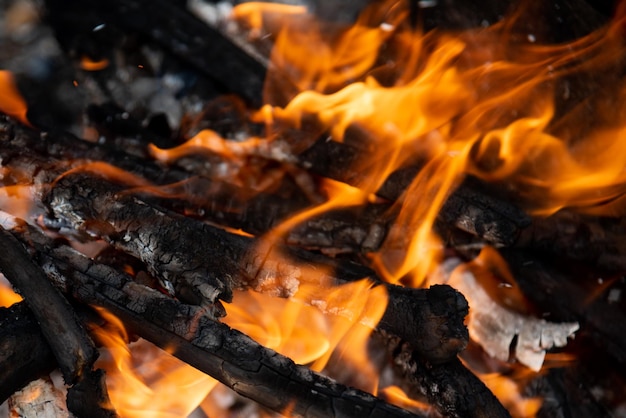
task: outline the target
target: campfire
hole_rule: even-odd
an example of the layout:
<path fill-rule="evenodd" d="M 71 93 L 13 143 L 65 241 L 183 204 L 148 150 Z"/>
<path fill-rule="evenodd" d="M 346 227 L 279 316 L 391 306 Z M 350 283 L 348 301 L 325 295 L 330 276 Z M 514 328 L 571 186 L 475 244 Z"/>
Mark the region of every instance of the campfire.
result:
<path fill-rule="evenodd" d="M 60 1 L 13 0 L 0 3 L 0 273 L 0 416 L 177 417 L 287 416 L 324 417 L 579 417 L 622 416 L 626 410 L 625 238 L 626 148 L 623 143 L 626 41 L 626 6 L 618 2 L 555 1 L 479 2 L 402 0 L 242 2 L 116 0 Z"/>

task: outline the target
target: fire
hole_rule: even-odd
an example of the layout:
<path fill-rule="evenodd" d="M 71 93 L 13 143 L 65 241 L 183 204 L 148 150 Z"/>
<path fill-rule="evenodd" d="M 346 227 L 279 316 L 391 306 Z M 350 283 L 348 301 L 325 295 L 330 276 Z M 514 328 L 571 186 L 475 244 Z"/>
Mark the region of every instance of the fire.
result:
<path fill-rule="evenodd" d="M 0 70 L 0 112 L 4 113 L 17 119 L 24 124 L 31 126 L 27 118 L 27 104 L 17 88 L 13 74 L 11 72 L 4 70 Z"/>
<path fill-rule="evenodd" d="M 412 399 L 398 386 L 389 386 L 381 391 L 387 400 L 394 404 L 406 409 L 409 408 L 413 409 L 427 413 L 430 408 L 428 405 Z"/>
<path fill-rule="evenodd" d="M 382 315 L 386 306 L 386 295 L 383 287 L 370 289 L 371 285 L 364 280 L 338 287 L 327 294 L 316 287 L 302 287 L 293 299 L 277 299 L 271 296 L 249 291 L 240 291 L 235 294 L 235 304 L 226 304 L 227 316 L 224 322 L 248 335 L 262 344 L 292 358 L 297 363 L 310 365 L 315 370 L 321 370 L 328 366 L 333 354 L 347 376 L 351 368 L 360 377 L 352 383 L 374 393 L 377 385 L 377 374 L 367 359 L 366 343 L 371 331 Z M 107 327 L 95 330 L 96 336 L 105 349 L 95 366 L 105 370 L 107 374 L 107 386 L 112 405 L 119 414 L 124 417 L 187 416 L 203 401 L 216 385 L 216 381 L 143 340 L 128 344 L 129 336 L 120 320 L 103 309 L 97 310 L 108 323 Z"/>
<path fill-rule="evenodd" d="M 359 373 L 359 380 L 354 384 L 373 393 L 377 388 L 377 374 L 370 362 L 366 351 L 367 341 L 371 332 L 385 311 L 387 298 L 385 288 L 380 286 L 371 289 L 371 284 L 364 280 L 328 289 L 322 289 L 314 285 L 301 285 L 294 297 L 287 299 L 279 299 L 266 294 L 248 291 L 236 292 L 233 304 L 225 304 L 227 315 L 223 321 L 232 327 L 245 333 L 261 344 L 273 349 L 300 364 L 309 364 L 313 370 L 320 371 L 327 367 L 332 358 L 342 363 L 342 369 L 353 369 Z"/>
<path fill-rule="evenodd" d="M 111 402 L 119 415 L 125 417 L 184 417 L 189 415 L 204 399 L 218 382 L 142 339 L 128 346 L 128 334 L 119 319 L 102 309 L 97 310 L 106 319 L 111 328 L 96 330 L 97 337 L 106 348 L 107 352 L 102 354 L 95 366 L 105 370 L 107 374 L 106 382 Z"/>
<path fill-rule="evenodd" d="M 9 307 L 15 303 L 22 301 L 22 297 L 13 291 L 9 282 L 2 275 L 0 278 L 0 307 Z"/>
<path fill-rule="evenodd" d="M 608 85 L 589 100 L 605 103 L 606 116 L 597 124 L 579 108 L 564 117 L 557 106 L 564 100 L 556 96 L 572 74 L 589 74 L 615 67 L 624 53 L 619 19 L 605 28 L 565 45 L 541 45 L 533 34 L 522 41 L 511 33 L 517 15 L 494 26 L 457 33 L 434 31 L 423 34 L 407 23 L 408 10 L 395 2 L 377 2 L 363 12 L 355 26 L 325 25 L 308 15 L 284 24 L 276 38 L 266 92 L 268 105 L 254 116 L 277 128 L 282 124 L 297 126 L 312 117 L 337 141 L 345 141 L 346 131 L 355 126 L 369 133 L 376 151 L 355 168 L 368 173 L 356 186 L 366 195 L 376 192 L 390 173 L 409 164 L 422 166 L 419 173 L 398 204 L 399 215 L 382 250 L 373 257 L 379 271 L 387 280 L 420 286 L 441 260 L 442 245 L 431 229 L 446 198 L 468 174 L 493 182 L 506 182 L 521 198 L 532 214 L 548 215 L 568 206 L 591 212 L 623 213 L 626 154 L 622 140 L 624 127 L 620 120 L 625 86 Z M 286 102 L 281 95 L 287 77 L 298 92 Z M 241 19 L 249 13 L 234 14 Z M 416 231 L 408 238 L 406 230 Z"/>

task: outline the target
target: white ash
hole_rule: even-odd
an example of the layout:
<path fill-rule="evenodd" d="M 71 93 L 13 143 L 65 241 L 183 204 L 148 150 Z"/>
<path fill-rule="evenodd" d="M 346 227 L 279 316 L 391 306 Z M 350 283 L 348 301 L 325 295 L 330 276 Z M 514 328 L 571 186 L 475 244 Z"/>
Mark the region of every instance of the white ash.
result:
<path fill-rule="evenodd" d="M 518 313 L 504 307 L 495 302 L 478 282 L 473 274 L 468 270 L 463 268 L 459 260 L 451 259 L 443 263 L 441 270 L 448 283 L 460 291 L 468 300 L 470 307 L 468 326 L 471 338 L 477 342 L 489 355 L 502 361 L 509 361 L 511 342 L 517 337 L 517 342 L 514 348 L 514 354 L 517 360 L 534 371 L 539 371 L 543 364 L 547 350 L 553 347 L 563 347 L 579 328 L 579 324 L 575 322 L 555 323 Z"/>

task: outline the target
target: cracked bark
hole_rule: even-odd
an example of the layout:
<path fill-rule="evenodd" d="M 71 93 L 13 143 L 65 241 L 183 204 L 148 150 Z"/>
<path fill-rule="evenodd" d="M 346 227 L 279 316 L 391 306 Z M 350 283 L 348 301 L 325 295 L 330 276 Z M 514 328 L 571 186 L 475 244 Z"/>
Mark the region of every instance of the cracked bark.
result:
<path fill-rule="evenodd" d="M 137 198 L 122 191 L 119 186 L 89 174 L 71 174 L 60 179 L 43 195 L 43 201 L 60 226 L 103 238 L 113 246 L 142 260 L 154 275 L 160 278 L 182 301 L 205 306 L 216 318 L 224 314 L 219 300 L 230 301 L 233 288 L 251 288 L 284 297 L 291 296 L 302 283 L 310 283 L 322 288 L 368 277 L 377 284 L 385 286 L 391 299 L 380 326 L 410 342 L 424 357 L 435 363 L 445 362 L 454 357 L 467 343 L 468 335 L 463 323 L 468 307 L 463 296 L 448 286 L 437 286 L 430 289 L 410 289 L 382 283 L 370 269 L 350 263 L 343 263 L 321 256 L 277 245 L 264 249 L 263 243 L 247 237 L 229 233 L 221 229 L 149 206 Z M 315 265 L 314 272 L 300 266 Z"/>
<path fill-rule="evenodd" d="M 202 307 L 182 303 L 159 292 L 134 282 L 131 277 L 108 266 L 96 263 L 67 246 L 52 241 L 29 226 L 23 226 L 13 232 L 39 261 L 53 283 L 65 292 L 69 293 L 79 302 L 103 307 L 120 318 L 131 331 L 161 347 L 167 347 L 178 358 L 219 380 L 237 392 L 277 412 L 289 409 L 294 414 L 307 417 L 413 417 L 419 416 L 391 405 L 367 393 L 342 385 L 303 366 L 297 365 L 287 358 L 258 344 L 245 335 L 212 319 Z"/>
<path fill-rule="evenodd" d="M 21 294 L 32 311 L 41 327 L 42 332 L 50 346 L 58 363 L 64 379 L 67 384 L 73 384 L 79 381 L 88 373 L 97 357 L 97 353 L 93 344 L 65 297 L 52 285 L 38 266 L 33 262 L 17 240 L 6 230 L 0 228 L 0 270 Z"/>

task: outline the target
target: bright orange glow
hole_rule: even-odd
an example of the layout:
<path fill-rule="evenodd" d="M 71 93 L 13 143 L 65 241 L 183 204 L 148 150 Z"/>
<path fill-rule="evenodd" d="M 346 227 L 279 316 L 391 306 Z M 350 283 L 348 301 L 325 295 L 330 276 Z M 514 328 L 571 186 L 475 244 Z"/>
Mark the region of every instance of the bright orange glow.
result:
<path fill-rule="evenodd" d="M 18 90 L 12 73 L 5 70 L 0 70 L 0 112 L 4 113 L 15 118 L 24 124 L 30 126 L 30 124 L 26 117 L 27 111 L 27 105 L 21 94 Z"/>
<path fill-rule="evenodd" d="M 382 316 L 386 308 L 387 297 L 385 288 L 381 286 L 372 288 L 368 281 L 364 280 L 328 289 L 313 285 L 301 285 L 294 297 L 287 299 L 278 299 L 269 295 L 248 291 L 235 293 L 234 303 L 225 305 L 227 312 L 224 322 L 254 338 L 256 341 L 289 357 L 299 364 L 310 364 L 311 368 L 318 371 L 324 369 L 333 355 L 338 357 L 345 367 L 352 367 L 364 376 L 361 387 L 372 392 L 376 390 L 377 375 L 369 361 L 366 350 L 366 344 L 371 332 Z"/>
<path fill-rule="evenodd" d="M 110 64 L 108 59 L 104 58 L 100 60 L 95 61 L 86 56 L 83 56 L 80 61 L 80 68 L 87 71 L 98 71 L 107 68 Z"/>
<path fill-rule="evenodd" d="M 619 215 L 626 212 L 626 150 L 623 139 L 626 129 L 623 122 L 626 82 L 612 78 L 572 111 L 563 115 L 559 107 L 564 102 L 562 89 L 568 87 L 566 77 L 604 73 L 618 67 L 626 52 L 622 40 L 620 14 L 612 24 L 568 44 L 551 46 L 536 42 L 532 33 L 524 41 L 510 33 L 519 14 L 488 28 L 478 28 L 456 33 L 433 31 L 423 34 L 407 25 L 407 7 L 392 1 L 372 3 L 352 26 L 327 25 L 306 14 L 285 22 L 274 46 L 266 93 L 266 105 L 253 118 L 266 123 L 271 138 L 281 126 L 300 126 L 312 118 L 337 141 L 345 141 L 349 128 L 356 127 L 368 133 L 367 147 L 376 150 L 350 169 L 367 174 L 354 185 L 363 197 L 376 192 L 390 173 L 409 164 L 422 168 L 396 205 L 399 214 L 381 250 L 372 256 L 379 273 L 389 281 L 420 286 L 439 263 L 443 247 L 432 226 L 447 198 L 468 174 L 493 182 L 504 182 L 519 196 L 527 210 L 536 215 L 548 215 L 565 207 L 575 207 L 587 212 Z M 300 220 L 334 206 L 332 202 L 296 217 Z M 599 105 L 600 111 L 584 113 L 587 101 Z M 285 80 L 296 88 L 286 95 Z"/>
<path fill-rule="evenodd" d="M 381 394 L 391 403 L 405 409 L 409 409 L 418 410 L 423 412 L 427 412 L 431 409 L 429 405 L 412 399 L 398 386 L 390 386 L 381 390 Z"/>
<path fill-rule="evenodd" d="M 542 404 L 541 398 L 524 398 L 520 392 L 518 381 L 519 377 L 512 378 L 498 373 L 478 375 L 485 384 L 494 394 L 513 417 L 520 418 L 526 418 L 535 417 Z"/>
<path fill-rule="evenodd" d="M 58 181 L 64 177 L 76 173 L 92 173 L 105 178 L 108 180 L 120 183 L 130 187 L 151 187 L 152 183 L 141 177 L 119 168 L 104 162 L 97 161 L 93 162 L 86 162 L 81 164 L 77 162 L 76 166 L 65 172 L 54 181 Z"/>
<path fill-rule="evenodd" d="M 283 26 L 286 22 L 306 13 L 306 7 L 302 6 L 282 4 L 257 2 L 246 2 L 239 5 L 233 9 L 232 16 L 233 19 L 248 25 L 252 31 L 252 36 L 261 36 L 261 29 L 264 29 L 270 33 L 275 30 Z"/>
<path fill-rule="evenodd" d="M 243 155 L 247 155 L 250 149 L 256 147 L 261 140 L 257 138 L 251 138 L 243 142 L 227 141 L 214 131 L 205 129 L 190 139 L 184 144 L 174 148 L 168 149 L 160 149 L 154 145 L 150 145 L 150 150 L 154 158 L 163 162 L 167 162 L 175 160 L 187 155 L 192 155 L 199 152 L 210 152 L 221 156 L 228 159 Z"/>
<path fill-rule="evenodd" d="M 0 281 L 0 307 L 9 307 L 15 303 L 20 302 L 23 298 L 13 290 L 11 286 L 5 278 L 1 276 Z"/>
<path fill-rule="evenodd" d="M 202 401 L 218 382 L 144 340 L 137 341 L 129 347 L 127 334 L 121 322 L 116 317 L 101 309 L 97 310 L 107 321 L 112 329 L 97 329 L 97 337 L 106 348 L 106 352 L 101 353 L 101 358 L 96 362 L 96 366 L 104 369 L 107 374 L 106 381 L 110 399 L 117 413 L 124 417 L 170 417 L 175 418 L 188 416 Z"/>

